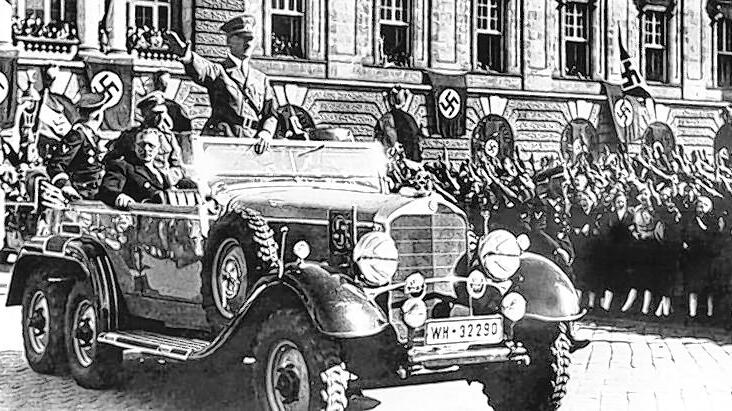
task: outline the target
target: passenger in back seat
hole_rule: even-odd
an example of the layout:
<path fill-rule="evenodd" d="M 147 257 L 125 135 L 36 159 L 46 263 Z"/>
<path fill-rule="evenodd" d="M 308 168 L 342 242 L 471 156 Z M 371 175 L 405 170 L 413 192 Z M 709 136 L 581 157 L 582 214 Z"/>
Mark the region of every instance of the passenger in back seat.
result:
<path fill-rule="evenodd" d="M 110 161 L 106 165 L 106 173 L 103 178 L 98 198 L 102 201 L 111 206 L 123 209 L 127 209 L 133 204 L 138 202 L 153 201 L 159 197 L 160 192 L 171 189 L 171 185 L 168 176 L 155 167 L 154 162 L 160 148 L 161 132 L 155 128 L 147 128 L 138 132 L 134 141 L 134 154 L 129 154 Z"/>

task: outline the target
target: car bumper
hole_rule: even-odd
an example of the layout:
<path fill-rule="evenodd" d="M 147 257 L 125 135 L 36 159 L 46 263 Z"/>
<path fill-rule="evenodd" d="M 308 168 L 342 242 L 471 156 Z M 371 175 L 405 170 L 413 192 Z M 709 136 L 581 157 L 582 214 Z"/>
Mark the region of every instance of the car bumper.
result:
<path fill-rule="evenodd" d="M 436 369 L 456 366 L 471 365 L 490 363 L 511 362 L 528 364 L 530 360 L 527 350 L 523 346 L 511 343 L 498 346 L 485 346 L 471 347 L 460 344 L 414 347 L 408 351 L 408 357 L 411 365 L 430 369 Z"/>

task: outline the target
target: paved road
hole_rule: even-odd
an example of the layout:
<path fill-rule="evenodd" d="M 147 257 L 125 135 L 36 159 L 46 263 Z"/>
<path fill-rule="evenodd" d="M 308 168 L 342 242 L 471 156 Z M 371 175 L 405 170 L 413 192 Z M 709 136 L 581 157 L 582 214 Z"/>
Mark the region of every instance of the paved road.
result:
<path fill-rule="evenodd" d="M 670 328 L 659 325 L 646 325 L 636 322 L 617 322 L 613 324 L 581 323 L 579 336 L 593 341 L 590 347 L 574 355 L 568 395 L 563 409 L 580 411 L 597 410 L 702 410 L 732 410 L 732 336 L 721 330 Z M 124 365 L 122 387 L 102 392 L 80 389 L 70 377 L 42 376 L 30 371 L 23 357 L 19 326 L 20 309 L 4 307 L 5 282 L 7 275 L 0 274 L 0 403 L 0 409 L 103 409 L 170 410 L 203 409 L 231 409 L 241 404 L 242 375 L 227 371 L 210 362 L 192 365 L 163 363 L 130 355 Z M 383 402 L 376 410 L 487 410 L 479 383 L 449 382 L 365 391 L 368 395 Z"/>

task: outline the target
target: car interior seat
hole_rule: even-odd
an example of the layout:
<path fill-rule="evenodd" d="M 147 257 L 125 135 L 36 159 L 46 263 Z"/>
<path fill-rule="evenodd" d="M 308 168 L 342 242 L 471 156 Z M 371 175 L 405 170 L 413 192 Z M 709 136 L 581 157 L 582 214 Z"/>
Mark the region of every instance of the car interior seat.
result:
<path fill-rule="evenodd" d="M 161 204 L 164 204 L 176 206 L 196 206 L 203 203 L 200 192 L 196 189 L 175 189 L 169 190 L 160 193 L 161 198 L 159 198 Z"/>

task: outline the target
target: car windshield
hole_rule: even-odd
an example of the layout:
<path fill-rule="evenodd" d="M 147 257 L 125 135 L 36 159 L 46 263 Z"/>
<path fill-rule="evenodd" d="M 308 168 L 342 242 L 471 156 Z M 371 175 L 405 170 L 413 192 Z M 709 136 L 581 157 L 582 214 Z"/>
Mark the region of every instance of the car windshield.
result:
<path fill-rule="evenodd" d="M 381 146 L 374 143 L 274 140 L 267 151 L 260 155 L 255 152 L 256 140 L 223 138 L 197 137 L 194 146 L 193 158 L 189 166 L 198 179 L 210 182 L 221 181 L 234 184 L 239 183 L 296 181 L 351 184 L 379 192 L 382 186 L 382 179 L 385 174 L 386 159 Z"/>

